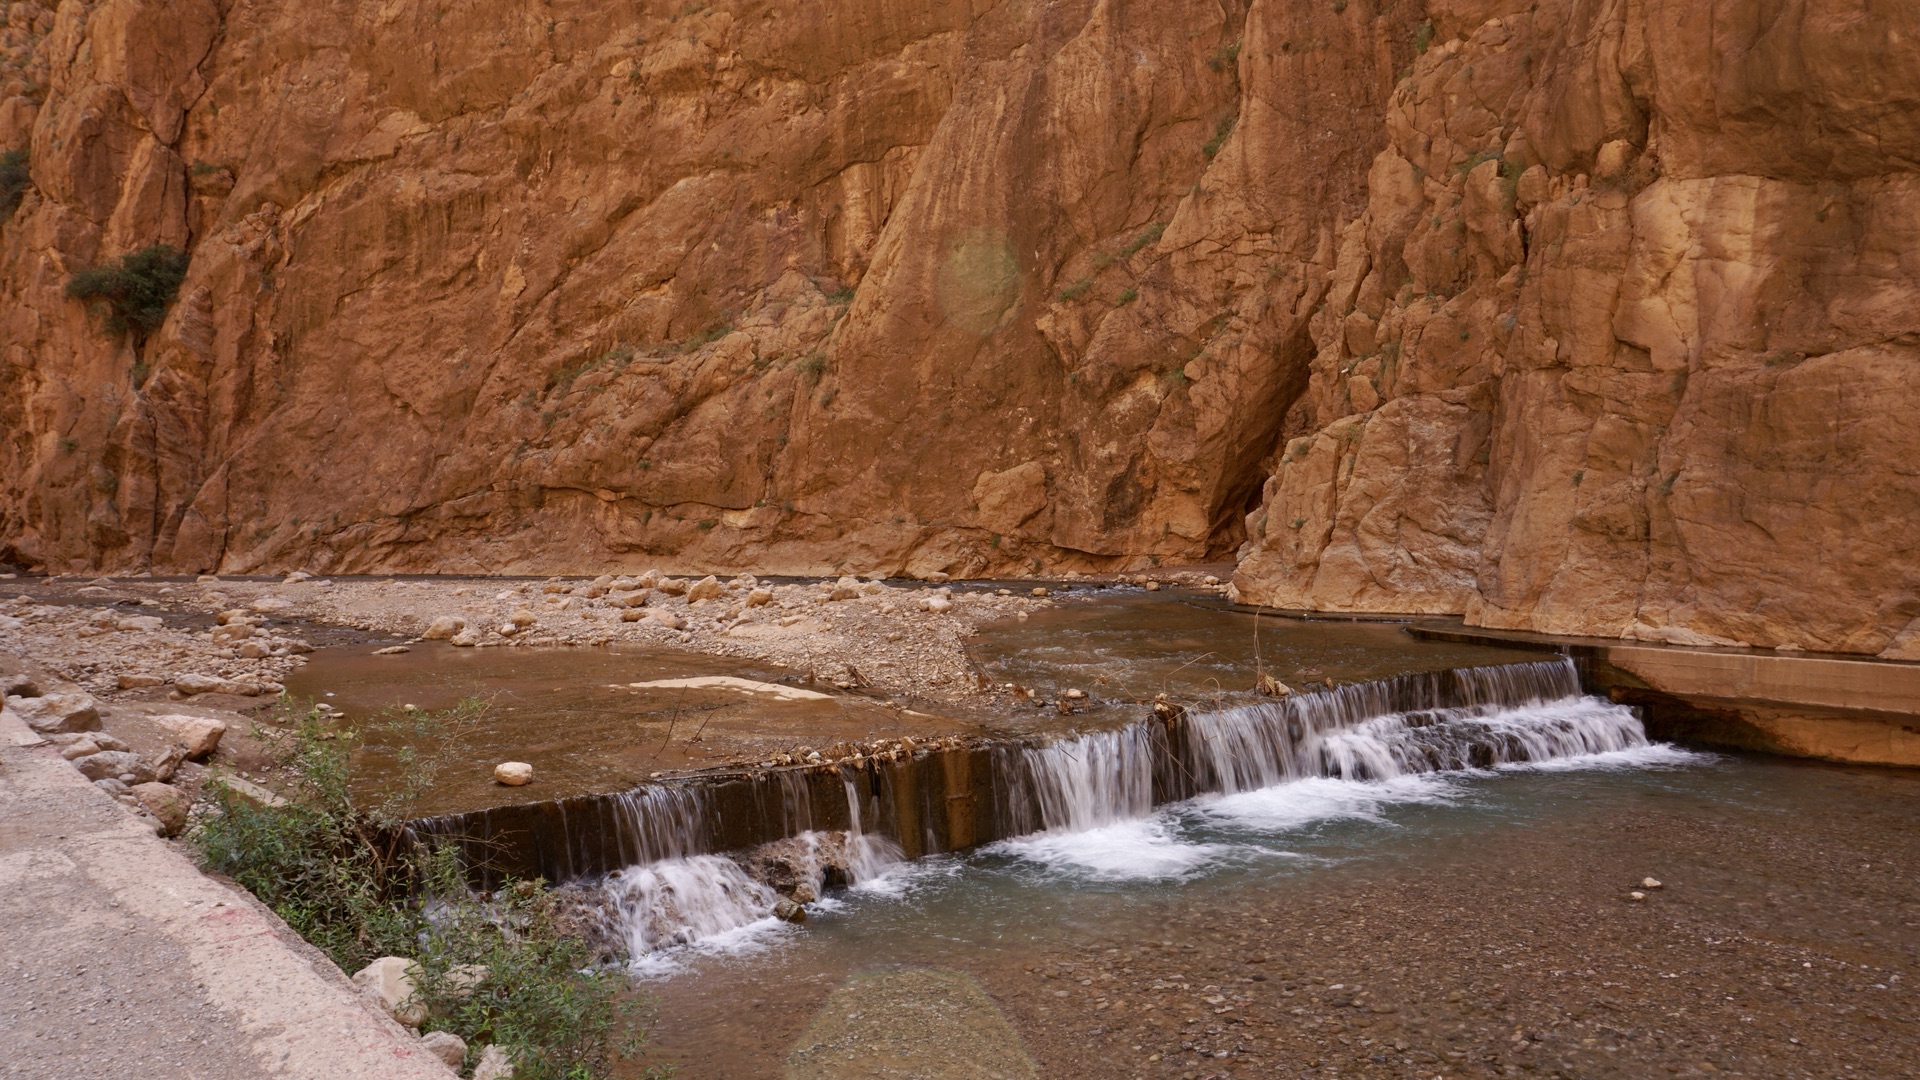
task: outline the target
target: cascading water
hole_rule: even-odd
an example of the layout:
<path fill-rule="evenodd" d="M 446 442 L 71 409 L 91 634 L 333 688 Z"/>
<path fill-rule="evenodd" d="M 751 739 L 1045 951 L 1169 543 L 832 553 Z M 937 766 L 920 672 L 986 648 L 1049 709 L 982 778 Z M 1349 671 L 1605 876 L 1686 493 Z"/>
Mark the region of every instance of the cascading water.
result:
<path fill-rule="evenodd" d="M 637 961 L 674 944 L 725 942 L 777 926 L 771 913 L 784 894 L 807 901 L 827 884 L 872 884 L 905 856 L 890 832 L 907 827 L 938 851 L 930 825 L 945 821 L 958 846 L 1004 838 L 1003 851 L 1107 879 L 1182 875 L 1228 855 L 1233 845 L 1195 842 L 1181 815 L 1232 816 L 1243 822 L 1297 820 L 1317 806 L 1374 804 L 1449 783 L 1434 774 L 1520 763 L 1579 762 L 1592 756 L 1648 746 L 1644 730 L 1630 709 L 1582 695 L 1572 661 L 1560 660 L 1409 675 L 1305 693 L 1274 701 L 1078 735 L 1045 746 L 996 748 L 981 794 L 991 800 L 976 820 L 969 758 L 929 758 L 836 773 L 807 770 L 781 771 L 731 789 L 692 785 L 652 785 L 589 805 L 559 806 L 561 842 L 541 848 L 564 873 L 586 863 L 587 844 L 621 858 L 625 866 L 588 886 L 606 929 Z M 751 849 L 752 872 L 714 851 Z M 844 797 L 845 831 L 830 831 L 841 819 L 836 796 Z"/>
<path fill-rule="evenodd" d="M 1250 791 L 1317 776 L 1367 782 L 1413 774 L 1552 760 L 1647 745 L 1644 730 L 1630 709 L 1582 695 L 1572 661 L 1561 660 L 1410 675 L 1294 695 L 1280 701 L 1187 715 L 1172 746 L 1160 727 L 1150 722 L 1000 754 L 999 766 L 1012 833 L 1085 831 L 1145 817 L 1156 803 L 1200 794 Z"/>
<path fill-rule="evenodd" d="M 1240 792 L 1317 776 L 1354 780 L 1381 780 L 1411 774 L 1540 761 L 1623 749 L 1647 743 L 1643 728 L 1630 709 L 1581 695 L 1573 662 L 1562 660 L 1406 676 L 1294 696 L 1280 701 L 1188 716 L 1184 761 L 1198 791 Z"/>
<path fill-rule="evenodd" d="M 883 836 L 865 834 L 863 827 L 863 816 L 855 782 L 851 776 L 843 773 L 842 779 L 846 794 L 849 813 L 849 826 L 847 840 L 847 870 L 852 884 L 876 880 L 882 876 L 887 869 L 904 861 L 904 852 L 898 844 Z"/>

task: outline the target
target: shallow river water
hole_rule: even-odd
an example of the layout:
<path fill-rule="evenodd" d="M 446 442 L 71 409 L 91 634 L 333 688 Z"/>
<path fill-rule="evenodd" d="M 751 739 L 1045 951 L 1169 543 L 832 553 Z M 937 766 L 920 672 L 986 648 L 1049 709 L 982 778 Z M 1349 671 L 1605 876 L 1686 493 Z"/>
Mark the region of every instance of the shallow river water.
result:
<path fill-rule="evenodd" d="M 860 823 L 854 887 L 827 892 L 798 926 L 771 917 L 772 894 L 718 854 L 625 868 L 608 885 L 635 951 L 634 980 L 657 1003 L 651 1048 L 629 1071 L 664 1062 L 698 1077 L 1275 1076 L 1917 1076 L 1920 1042 L 1908 987 L 1920 949 L 1920 775 L 1705 752 L 1649 742 L 1631 710 L 1581 694 L 1571 664 L 1536 653 L 1415 642 L 1389 623 L 1265 620 L 1190 597 L 1118 592 L 1075 602 L 980 635 L 972 654 L 989 677 L 1056 699 L 1071 686 L 1091 694 L 1084 711 L 1067 717 L 1006 693 L 963 721 L 1032 737 L 993 753 L 991 788 L 1016 836 L 963 853 L 896 861 L 879 800 L 847 775 L 849 817 Z M 513 708 L 489 731 L 511 742 L 536 718 L 556 768 L 589 785 L 635 775 L 655 758 L 622 760 L 628 679 L 718 672 L 723 661 L 601 654 L 549 669 L 532 653 L 454 676 L 430 654 L 400 666 L 353 658 L 322 674 L 357 709 L 432 692 L 448 699 L 488 679 Z M 1145 703 L 1164 692 L 1192 708 L 1171 742 Z M 1296 689 L 1280 701 L 1252 692 L 1262 670 Z M 833 714 L 849 726 L 866 722 L 853 701 Z M 763 723 L 751 709 L 734 718 L 743 733 Z M 673 723 L 678 704 L 643 721 Z"/>

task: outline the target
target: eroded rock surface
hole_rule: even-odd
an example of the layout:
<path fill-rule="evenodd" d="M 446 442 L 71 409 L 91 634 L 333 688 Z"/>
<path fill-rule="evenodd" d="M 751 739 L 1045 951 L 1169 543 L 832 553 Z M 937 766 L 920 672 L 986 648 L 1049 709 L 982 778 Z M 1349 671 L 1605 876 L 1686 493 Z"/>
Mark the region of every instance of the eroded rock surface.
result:
<path fill-rule="evenodd" d="M 0 559 L 54 569 L 574 572 L 589 568 L 978 574 L 1135 567 L 1243 552 L 1241 595 L 1284 606 L 1463 613 L 1480 625 L 1920 655 L 1914 456 L 1920 222 L 1920 13 L 1841 0 L 1542 0 L 989 4 L 981 0 L 682 6 L 316 5 L 104 0 L 96 5 L 9 3 L 0 48 L 0 149 L 28 149 L 32 180 L 0 238 Z M 115 339 L 62 291 L 75 270 L 159 241 L 193 254 L 179 302 L 144 340 Z"/>
<path fill-rule="evenodd" d="M 1704 644 L 1746 644 L 1911 655 L 1920 570 L 1920 474 L 1913 470 L 1920 376 L 1920 69 L 1907 46 L 1920 31 L 1920 13 L 1834 1 L 1652 0 L 1637 5 L 1434 3 L 1433 43 L 1395 90 L 1384 124 L 1389 143 L 1370 166 L 1367 210 L 1342 228 L 1328 299 L 1311 322 L 1316 354 L 1234 581 L 1243 598 L 1287 607 L 1461 613 L 1478 625 Z"/>

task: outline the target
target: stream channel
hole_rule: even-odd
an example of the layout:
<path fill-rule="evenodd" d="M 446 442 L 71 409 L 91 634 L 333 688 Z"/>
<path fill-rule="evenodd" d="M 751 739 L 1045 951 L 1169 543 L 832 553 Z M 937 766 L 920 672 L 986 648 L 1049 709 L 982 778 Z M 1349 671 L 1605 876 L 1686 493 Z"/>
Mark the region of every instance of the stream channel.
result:
<path fill-rule="evenodd" d="M 437 709 L 477 693 L 494 702 L 459 780 L 432 794 L 430 830 L 462 831 L 494 819 L 550 834 L 528 857 L 548 878 L 588 882 L 660 1009 L 653 1055 L 698 1076 L 1232 1075 L 1333 1075 L 1346 1065 L 1400 1076 L 1470 1060 L 1491 1075 L 1525 1063 L 1531 1035 L 1472 1050 L 1441 1030 L 1481 994 L 1506 1003 L 1526 980 L 1593 964 L 1621 931 L 1576 913 L 1684 902 L 1690 915 L 1819 955 L 1911 961 L 1920 918 L 1910 894 L 1779 902 L 1828 868 L 1755 853 L 1752 840 L 1865 820 L 1898 853 L 1920 815 L 1920 788 L 1910 775 L 1708 753 L 1651 741 L 1631 709 L 1582 693 L 1573 662 L 1532 653 L 1414 641 L 1391 623 L 1257 618 L 1202 597 L 1107 589 L 980 633 L 969 652 L 987 678 L 1023 688 L 953 708 L 850 695 L 792 701 L 714 690 L 694 704 L 631 691 L 635 682 L 725 673 L 779 686 L 793 676 L 763 665 L 669 651 L 436 650 L 371 663 L 366 649 L 322 650 L 291 689 L 322 693 L 350 714 L 407 703 Z M 770 746 L 883 736 L 890 728 L 969 739 L 964 751 L 832 768 L 757 770 L 731 788 L 699 783 L 710 755 L 764 755 Z M 823 835 L 845 846 L 848 887 L 825 887 L 798 925 L 773 918 L 776 895 L 724 854 L 748 840 Z M 1285 998 L 1354 995 L 1363 979 L 1408 1001 L 1326 1038 Z M 1490 988 L 1474 981 L 1482 956 L 1445 958 L 1455 934 L 1489 919 L 1520 939 Z M 479 768 L 508 756 L 532 761 L 545 779 L 536 798 L 470 781 Z M 1619 1073 L 1618 1036 L 1556 1049 L 1570 1075 Z M 669 754 L 672 730 L 698 712 L 713 738 Z M 1841 854 L 1832 838 L 1808 837 L 1822 857 L 1887 865 L 1886 853 Z M 1625 898 L 1643 872 L 1671 880 L 1646 903 Z M 1036 707 L 1071 688 L 1089 695 L 1079 712 Z M 1286 698 L 1251 692 L 1259 670 L 1292 685 Z M 899 972 L 930 972 L 959 984 L 888 983 Z M 1384 899 L 1372 931 L 1349 915 Z M 1186 706 L 1174 720 L 1151 706 L 1159 694 Z M 1393 953 L 1366 944 L 1394 933 L 1409 937 Z M 1693 1040 L 1681 1038 L 1676 1059 L 1697 1066 Z M 1287 1024 L 1312 1037 L 1290 1056 Z"/>

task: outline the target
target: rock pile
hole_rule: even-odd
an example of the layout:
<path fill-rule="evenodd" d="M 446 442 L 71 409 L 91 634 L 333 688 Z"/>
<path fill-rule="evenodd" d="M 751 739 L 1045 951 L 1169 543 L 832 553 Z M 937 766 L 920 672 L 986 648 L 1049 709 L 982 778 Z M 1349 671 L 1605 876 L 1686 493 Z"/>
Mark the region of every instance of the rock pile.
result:
<path fill-rule="evenodd" d="M 32 679 L 12 677 L 5 684 L 4 708 L 24 720 L 29 727 L 59 749 L 61 756 L 104 792 L 151 825 L 162 836 L 177 835 L 186 824 L 192 800 L 171 783 L 181 762 L 211 754 L 227 728 L 221 720 L 185 715 L 156 717 L 157 725 L 174 736 L 176 743 L 152 759 L 136 753 L 124 742 L 103 730 L 96 701 L 86 690 L 71 686 L 54 686 L 42 692 Z"/>

